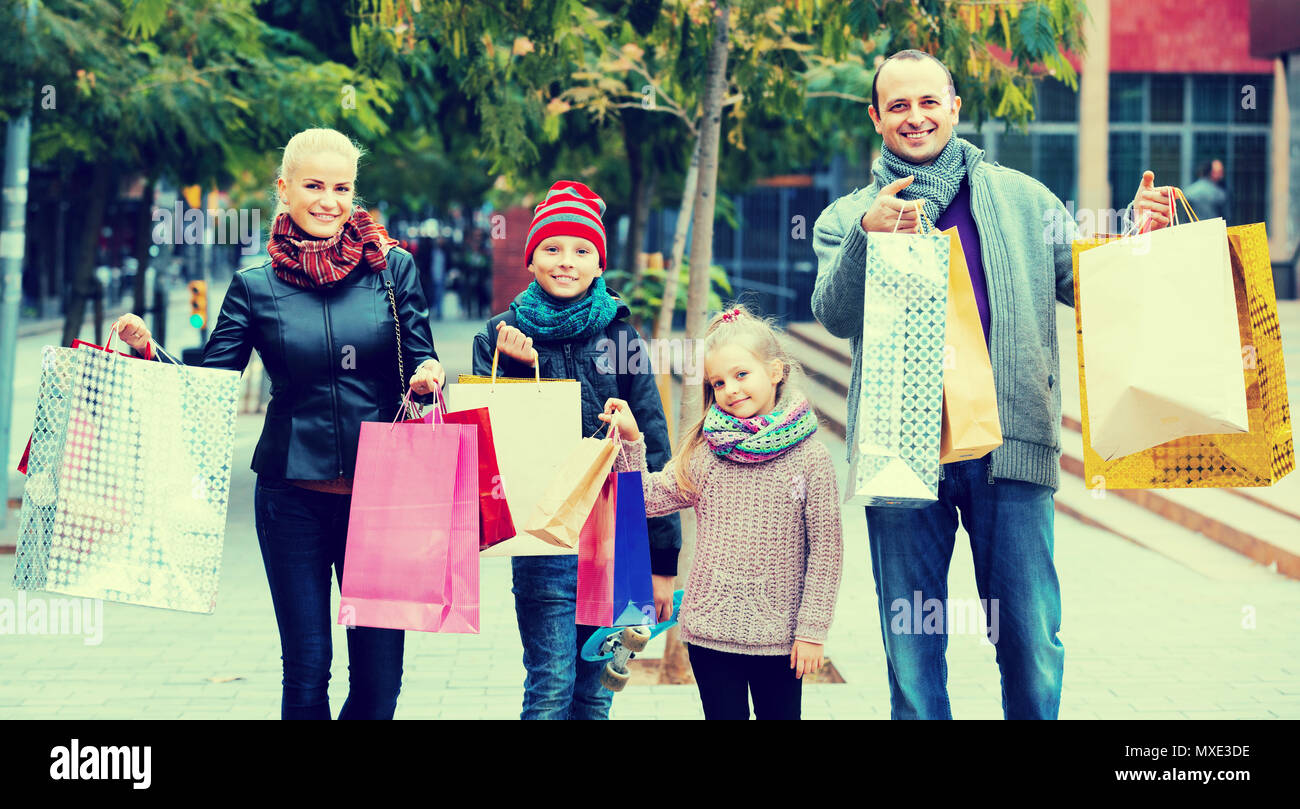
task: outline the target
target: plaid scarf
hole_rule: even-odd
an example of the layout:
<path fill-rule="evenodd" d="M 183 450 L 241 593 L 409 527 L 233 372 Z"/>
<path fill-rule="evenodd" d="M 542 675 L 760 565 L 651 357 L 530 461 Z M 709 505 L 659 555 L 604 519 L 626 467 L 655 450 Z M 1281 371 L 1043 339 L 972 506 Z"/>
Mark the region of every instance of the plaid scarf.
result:
<path fill-rule="evenodd" d="M 920 165 L 909 162 L 896 155 L 886 146 L 882 146 L 880 157 L 873 166 L 873 175 L 881 187 L 907 176 L 913 176 L 915 180 L 899 193 L 899 198 L 906 200 L 924 200 L 924 209 L 931 223 L 936 223 L 958 192 L 971 164 L 967 155 L 979 150 L 967 141 L 953 134 L 944 148 L 930 165 Z"/>
<path fill-rule="evenodd" d="M 749 463 L 766 461 L 779 456 L 797 445 L 815 432 L 818 426 L 816 416 L 805 397 L 791 390 L 778 404 L 778 409 L 769 414 L 740 419 L 724 412 L 715 404 L 710 407 L 703 424 L 703 433 L 714 454 L 736 462 Z"/>
<path fill-rule="evenodd" d="M 388 235 L 387 231 L 364 210 L 358 207 L 334 236 L 327 239 L 316 239 L 307 234 L 295 224 L 288 213 L 282 213 L 276 218 L 267 247 L 276 275 L 284 281 L 302 288 L 315 288 L 337 283 L 363 262 L 376 272 L 386 269 L 386 255 L 397 242 Z"/>

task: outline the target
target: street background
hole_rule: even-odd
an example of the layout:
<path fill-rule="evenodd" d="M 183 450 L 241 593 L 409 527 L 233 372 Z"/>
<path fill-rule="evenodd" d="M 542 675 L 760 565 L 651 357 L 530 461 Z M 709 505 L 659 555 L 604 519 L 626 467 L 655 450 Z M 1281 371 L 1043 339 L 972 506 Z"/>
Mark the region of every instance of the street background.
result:
<path fill-rule="evenodd" d="M 1178 537 L 1178 559 L 1057 513 L 1055 552 L 1063 599 L 1062 641 L 1067 649 L 1061 718 L 1087 719 L 1212 718 L 1225 719 L 1300 718 L 1300 584 L 1190 532 Z M 81 636 L 0 636 L 0 719 L 278 718 L 281 670 L 277 629 L 253 524 L 253 473 L 247 468 L 261 427 L 260 414 L 239 417 L 221 584 L 216 612 L 208 616 L 104 603 L 102 644 L 88 647 Z M 404 682 L 396 716 L 405 719 L 514 719 L 520 712 L 524 672 L 507 559 L 483 559 L 481 569 L 481 634 L 472 636 L 407 632 Z M 825 652 L 846 682 L 804 687 L 804 717 L 811 719 L 888 719 L 888 687 L 862 508 L 843 508 L 845 556 L 837 609 Z M 955 718 L 1001 718 L 1000 687 L 993 649 L 973 627 L 950 638 L 949 687 Z M 702 719 L 696 687 L 636 684 L 614 697 L 612 719 Z M 20 341 L 19 381 L 10 458 L 18 458 L 30 424 L 41 345 L 50 342 L 50 334 L 29 334 Z M 470 344 L 482 322 L 462 319 L 433 323 L 435 344 L 451 377 L 470 371 Z M 978 599 L 965 532 L 958 535 L 950 576 L 951 599 Z M 336 626 L 331 705 L 336 713 L 346 696 L 347 666 L 344 629 Z M 1283 332 L 1292 368 L 1299 368 L 1300 306 L 1287 301 L 1283 306 Z M 847 472 L 842 441 L 825 428 L 816 436 L 830 448 L 842 483 Z M 0 599 L 18 599 L 11 585 L 14 556 L 1 555 Z M 186 330 L 179 305 L 171 354 L 185 348 Z M 17 511 L 13 511 L 0 545 L 14 542 Z M 644 656 L 662 655 L 663 639 L 655 639 Z M 1081 480 L 1063 474 L 1062 486 L 1082 490 Z M 813 401 L 828 412 L 836 403 Z M 21 494 L 21 478 L 10 489 Z"/>

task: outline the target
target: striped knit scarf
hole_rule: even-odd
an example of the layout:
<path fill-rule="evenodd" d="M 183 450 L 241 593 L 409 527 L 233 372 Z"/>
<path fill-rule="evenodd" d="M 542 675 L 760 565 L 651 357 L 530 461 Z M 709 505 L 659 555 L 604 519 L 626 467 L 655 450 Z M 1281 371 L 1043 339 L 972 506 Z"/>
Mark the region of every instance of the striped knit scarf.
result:
<path fill-rule="evenodd" d="M 913 176 L 914 180 L 897 195 L 904 200 L 924 200 L 924 209 L 931 222 L 935 224 L 958 192 L 972 162 L 967 157 L 978 149 L 954 133 L 931 165 L 918 165 L 905 160 L 895 154 L 886 146 L 882 146 L 880 157 L 873 166 L 873 174 L 881 187 L 907 176 Z"/>
<path fill-rule="evenodd" d="M 702 431 L 714 454 L 737 462 L 748 463 L 763 462 L 779 456 L 797 445 L 815 432 L 818 426 L 816 416 L 805 397 L 793 390 L 777 404 L 782 408 L 769 414 L 742 419 L 725 413 L 715 403 L 706 415 Z"/>
<path fill-rule="evenodd" d="M 550 295 L 534 280 L 509 308 L 515 313 L 517 327 L 527 336 L 536 340 L 555 341 L 589 337 L 605 329 L 617 315 L 618 301 L 609 292 L 602 277 L 596 277 L 586 295 L 577 299 L 561 299 Z"/>
<path fill-rule="evenodd" d="M 397 242 L 388 235 L 387 231 L 364 210 L 357 208 L 335 235 L 327 239 L 312 238 L 297 226 L 287 212 L 276 217 L 267 247 L 276 275 L 287 283 L 309 289 L 336 283 L 364 262 L 376 273 L 386 269 L 386 255 Z"/>

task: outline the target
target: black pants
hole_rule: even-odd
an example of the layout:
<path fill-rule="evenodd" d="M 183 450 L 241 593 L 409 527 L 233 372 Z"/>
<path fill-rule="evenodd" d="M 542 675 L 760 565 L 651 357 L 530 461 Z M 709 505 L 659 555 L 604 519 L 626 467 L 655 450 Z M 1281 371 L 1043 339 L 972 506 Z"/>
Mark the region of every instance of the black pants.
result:
<path fill-rule="evenodd" d="M 756 719 L 800 719 L 802 682 L 791 668 L 789 655 L 750 655 L 722 652 L 688 644 L 687 649 L 707 720 L 746 720 L 750 717 L 749 700 L 751 693 Z"/>

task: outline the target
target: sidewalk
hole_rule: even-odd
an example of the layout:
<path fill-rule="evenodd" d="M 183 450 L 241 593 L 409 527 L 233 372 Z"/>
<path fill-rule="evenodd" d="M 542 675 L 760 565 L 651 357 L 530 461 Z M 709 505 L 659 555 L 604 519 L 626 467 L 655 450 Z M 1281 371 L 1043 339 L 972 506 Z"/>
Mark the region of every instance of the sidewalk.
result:
<path fill-rule="evenodd" d="M 1300 585 L 1242 559 L 1226 559 L 1236 578 L 1212 580 L 1165 557 L 1063 516 L 1057 518 L 1055 551 L 1064 605 L 1061 638 L 1067 651 L 1061 718 L 1300 718 Z M 277 631 L 253 525 L 251 453 L 261 428 L 261 416 L 241 416 L 238 426 L 223 573 L 216 614 L 207 616 L 104 603 L 102 644 L 86 645 L 81 636 L 0 635 L 0 718 L 278 718 L 281 674 Z M 481 576 L 482 627 L 479 636 L 407 632 L 404 686 L 396 716 L 406 719 L 517 719 L 524 675 L 507 559 L 485 559 Z M 843 576 L 827 653 L 847 682 L 804 688 L 805 718 L 889 718 L 888 688 L 862 508 L 843 509 L 845 548 Z M 992 647 L 975 631 L 950 636 L 949 685 L 954 715 L 959 718 L 1001 718 L 1001 693 Z M 614 699 L 613 719 L 675 719 L 702 718 L 694 686 L 631 686 Z M 451 379 L 470 370 L 470 344 L 481 322 L 433 323 L 434 342 Z M 977 599 L 968 542 L 959 534 L 950 574 L 952 599 Z M 347 663 L 344 628 L 336 626 L 331 703 L 336 714 L 346 695 Z M 0 606 L 19 597 L 11 586 L 14 556 L 0 556 Z M 829 446 L 843 482 L 847 469 L 843 444 L 826 430 L 817 437 Z M 663 640 L 654 641 L 645 656 L 660 656 Z"/>

